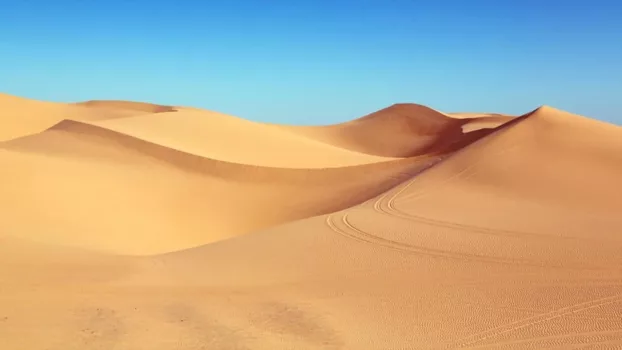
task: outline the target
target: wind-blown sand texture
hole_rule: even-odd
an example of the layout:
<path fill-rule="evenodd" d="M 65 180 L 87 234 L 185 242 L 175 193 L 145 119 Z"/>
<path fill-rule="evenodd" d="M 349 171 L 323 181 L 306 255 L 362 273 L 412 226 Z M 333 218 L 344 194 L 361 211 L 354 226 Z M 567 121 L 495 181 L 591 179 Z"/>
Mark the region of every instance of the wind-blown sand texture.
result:
<path fill-rule="evenodd" d="M 93 101 L 69 104 L 40 102 L 0 94 L 0 349 L 20 349 L 611 349 L 622 348 L 622 128 L 544 106 L 519 117 L 487 113 L 443 113 L 415 104 L 398 104 L 347 123 L 325 126 L 289 126 L 258 123 L 201 109 L 119 101 Z"/>

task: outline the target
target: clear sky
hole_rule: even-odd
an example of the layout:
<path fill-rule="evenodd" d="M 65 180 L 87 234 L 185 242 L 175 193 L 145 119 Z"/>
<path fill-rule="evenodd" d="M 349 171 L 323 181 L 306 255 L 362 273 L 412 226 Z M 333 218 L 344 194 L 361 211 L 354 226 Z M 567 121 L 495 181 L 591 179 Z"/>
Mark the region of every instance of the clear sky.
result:
<path fill-rule="evenodd" d="M 122 99 L 201 107 L 256 120 L 294 124 L 325 124 L 355 118 L 397 102 L 416 102 L 444 111 L 487 111 L 520 114 L 544 104 L 622 125 L 622 0 L 431 0 L 427 1 L 407 0 L 205 0 L 201 1 L 127 0 L 2 0 L 0 7 L 0 91 L 31 98 L 66 102 L 93 99 Z"/>

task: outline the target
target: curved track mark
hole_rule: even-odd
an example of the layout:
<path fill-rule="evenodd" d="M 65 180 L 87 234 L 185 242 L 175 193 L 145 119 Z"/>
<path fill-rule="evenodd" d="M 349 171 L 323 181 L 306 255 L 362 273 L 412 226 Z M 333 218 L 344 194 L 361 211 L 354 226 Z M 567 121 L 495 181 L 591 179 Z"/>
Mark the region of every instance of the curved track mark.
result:
<path fill-rule="evenodd" d="M 342 212 L 341 223 L 346 229 L 339 228 L 334 219 L 335 213 L 327 216 L 326 221 L 327 226 L 333 231 L 345 237 L 373 245 L 381 246 L 401 252 L 428 256 L 438 258 L 444 258 L 465 261 L 491 263 L 518 266 L 553 267 L 562 268 L 565 266 L 548 265 L 536 263 L 528 260 L 506 259 L 487 256 L 474 254 L 460 253 L 428 248 L 421 246 L 413 245 L 380 237 L 376 235 L 362 230 L 352 225 L 348 219 L 348 212 Z"/>
<path fill-rule="evenodd" d="M 455 222 L 428 218 L 405 212 L 399 209 L 395 205 L 395 201 L 418 179 L 414 178 L 392 194 L 387 193 L 379 197 L 377 197 L 373 204 L 373 209 L 377 212 L 415 222 L 423 223 L 434 226 L 464 230 L 488 235 L 514 237 L 534 237 L 552 240 L 581 240 L 590 241 L 590 238 L 564 237 L 555 237 L 543 234 L 512 230 L 502 229 L 496 229 L 478 226 L 463 224 Z"/>
<path fill-rule="evenodd" d="M 469 349 L 489 349 L 502 346 L 526 344 L 537 342 L 573 338 L 602 337 L 619 334 L 622 338 L 622 329 L 615 329 L 617 330 L 597 331 L 591 332 L 573 333 L 557 335 L 519 339 L 512 341 L 507 341 L 476 346 L 474 347 L 469 347 Z M 599 345 L 603 343 L 618 342 L 622 342 L 622 339 L 616 340 L 607 339 L 609 340 L 602 340 L 588 343 L 578 344 L 566 344 L 569 346 L 574 345 L 578 345 L 582 348 L 589 346 Z"/>
<path fill-rule="evenodd" d="M 518 330 L 560 318 L 567 315 L 615 303 L 622 300 L 622 293 L 611 296 L 597 299 L 580 303 L 574 304 L 542 314 L 526 318 L 507 324 L 490 329 L 486 331 L 464 337 L 458 340 L 454 346 L 463 347 L 469 346 L 494 337 L 504 334 L 514 332 Z"/>

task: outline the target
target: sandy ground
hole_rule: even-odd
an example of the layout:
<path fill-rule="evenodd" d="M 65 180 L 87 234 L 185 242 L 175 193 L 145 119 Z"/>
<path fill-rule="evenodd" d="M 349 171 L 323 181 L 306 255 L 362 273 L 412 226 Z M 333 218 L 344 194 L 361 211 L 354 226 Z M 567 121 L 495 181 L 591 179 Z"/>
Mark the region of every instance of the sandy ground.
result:
<path fill-rule="evenodd" d="M 0 349 L 20 349 L 615 349 L 622 346 L 622 128 L 547 107 L 516 117 L 487 113 L 442 113 L 420 105 L 398 104 L 344 124 L 310 127 L 261 124 L 206 110 L 119 101 L 93 101 L 69 104 L 39 102 L 0 94 L 0 292 Z"/>

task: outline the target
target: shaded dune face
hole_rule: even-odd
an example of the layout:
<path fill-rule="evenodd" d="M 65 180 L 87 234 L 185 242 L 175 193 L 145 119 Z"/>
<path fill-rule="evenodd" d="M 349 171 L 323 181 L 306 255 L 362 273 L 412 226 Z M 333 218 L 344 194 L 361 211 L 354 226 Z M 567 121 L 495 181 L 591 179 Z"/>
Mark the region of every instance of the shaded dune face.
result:
<path fill-rule="evenodd" d="M 516 117 L 504 116 L 494 116 L 483 116 L 471 118 L 467 119 L 465 124 L 462 127 L 463 132 L 468 133 L 479 130 L 484 129 L 493 129 L 514 119 Z"/>
<path fill-rule="evenodd" d="M 154 105 L 120 101 L 90 102 L 79 107 L 81 119 L 56 121 L 69 104 L 39 107 L 17 103 L 41 114 L 27 117 L 28 126 L 0 145 L 0 273 L 0 343 L 11 349 L 377 349 L 532 349 L 619 348 L 622 344 L 622 186 L 622 128 L 544 106 L 519 117 L 477 113 L 444 114 L 419 105 L 399 104 L 347 123 L 316 127 L 275 126 L 241 121 L 222 114 L 179 107 L 171 114 Z M 245 137 L 246 149 L 227 152 L 222 149 L 236 146 L 223 140 L 202 141 L 200 131 L 207 126 Z M 290 144 L 290 150 L 317 157 L 304 162 L 277 150 Z M 15 126 L 17 119 L 4 117 L 0 122 Z M 262 155 L 247 156 L 253 149 Z M 269 134 L 253 138 L 253 132 Z"/>

